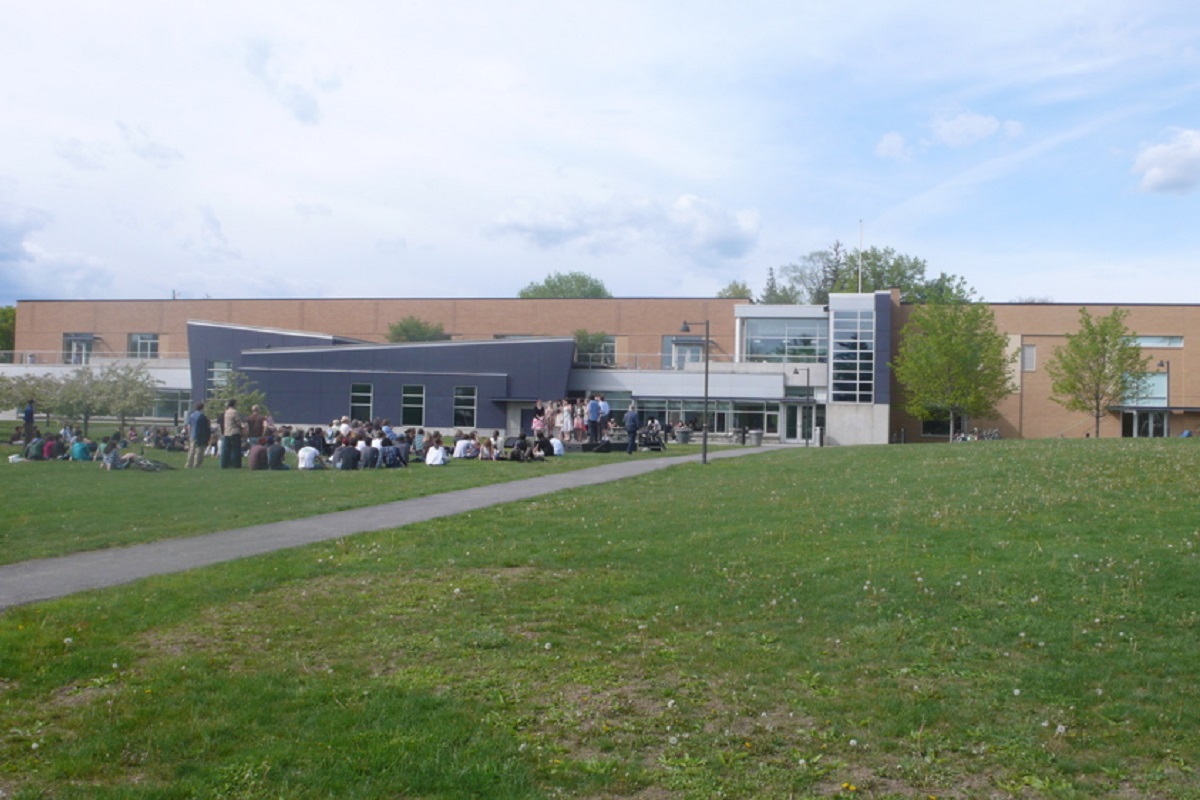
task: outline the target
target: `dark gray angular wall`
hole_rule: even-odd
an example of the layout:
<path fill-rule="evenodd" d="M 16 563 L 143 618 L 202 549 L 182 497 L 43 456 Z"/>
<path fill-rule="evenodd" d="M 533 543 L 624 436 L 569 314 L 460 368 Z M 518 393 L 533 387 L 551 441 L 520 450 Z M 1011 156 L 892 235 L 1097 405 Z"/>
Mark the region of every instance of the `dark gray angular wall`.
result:
<path fill-rule="evenodd" d="M 373 401 L 372 416 L 388 418 L 398 425 L 401 415 L 402 391 L 405 384 L 425 387 L 424 426 L 445 428 L 454 427 L 453 406 L 456 386 L 476 388 L 476 428 L 504 428 L 508 403 L 565 397 L 575 346 L 571 339 L 545 339 L 445 342 L 395 345 L 361 344 L 335 345 L 317 335 L 308 343 L 254 329 L 232 326 L 188 325 L 193 386 L 203 386 L 207 361 L 230 360 L 263 391 L 276 419 L 308 423 L 325 423 L 349 413 L 352 384 L 371 384 Z"/>

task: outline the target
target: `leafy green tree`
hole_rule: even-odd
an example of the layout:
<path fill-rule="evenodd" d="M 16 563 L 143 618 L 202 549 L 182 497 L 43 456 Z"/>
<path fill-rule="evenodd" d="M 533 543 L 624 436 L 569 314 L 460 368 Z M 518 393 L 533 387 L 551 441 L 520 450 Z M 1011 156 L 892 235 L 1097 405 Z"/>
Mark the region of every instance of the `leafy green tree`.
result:
<path fill-rule="evenodd" d="M 442 323 L 429 323 L 413 315 L 409 315 L 390 325 L 387 336 L 388 341 L 394 343 L 440 341 L 451 339 L 450 335 L 445 332 Z"/>
<path fill-rule="evenodd" d="M 767 281 L 763 291 L 758 300 L 760 304 L 773 304 L 790 305 L 802 302 L 801 290 L 786 284 L 781 285 L 777 280 L 774 269 L 769 267 Z"/>
<path fill-rule="evenodd" d="M 15 340 L 15 307 L 11 306 L 0 307 L 0 363 L 12 363 Z"/>
<path fill-rule="evenodd" d="M 107 414 L 118 418 L 119 425 L 123 428 L 127 417 L 144 415 L 153 408 L 161 381 L 153 377 L 144 363 L 107 364 L 100 372 L 96 379 L 99 404 Z"/>
<path fill-rule="evenodd" d="M 91 368 L 86 366 L 75 370 L 58 381 L 53 410 L 54 414 L 65 422 L 82 422 L 83 432 L 87 436 L 91 418 L 96 415 L 106 413 L 103 395 L 98 378 Z"/>
<path fill-rule="evenodd" d="M 579 329 L 574 332 L 574 337 L 576 345 L 576 362 L 587 364 L 612 364 L 611 353 L 607 347 L 610 337 L 606 332 L 590 332 L 584 329 Z"/>
<path fill-rule="evenodd" d="M 543 281 L 530 283 L 519 292 L 518 297 L 522 299 L 572 298 L 612 298 L 611 294 L 600 280 L 585 273 L 579 272 L 560 273 L 555 271 Z"/>
<path fill-rule="evenodd" d="M 1087 413 L 1094 418 L 1094 435 L 1099 438 L 1101 421 L 1108 413 L 1111 406 L 1130 400 L 1146 391 L 1146 368 L 1151 357 L 1143 356 L 1134 336 L 1126 327 L 1127 312 L 1116 307 L 1109 315 L 1094 319 L 1086 308 L 1080 308 L 1078 333 L 1066 335 L 1066 344 L 1056 350 L 1045 366 L 1051 378 L 1052 399 L 1069 410 Z"/>
<path fill-rule="evenodd" d="M 750 289 L 749 285 L 744 282 L 734 280 L 717 292 L 716 297 L 723 299 L 753 299 L 753 294 Z"/>
<path fill-rule="evenodd" d="M 206 399 L 206 411 L 215 424 L 226 407 L 228 400 L 233 399 L 237 401 L 237 408 L 245 415 L 253 405 L 259 405 L 266 416 L 270 414 L 265 393 L 256 388 L 256 384 L 243 373 L 236 371 L 231 371 L 226 374 L 224 382 L 209 393 Z"/>
<path fill-rule="evenodd" d="M 828 303 L 829 294 L 844 282 L 844 275 L 849 268 L 847 264 L 847 254 L 839 240 L 835 241 L 828 249 L 812 252 L 801 258 L 799 262 L 781 266 L 779 272 L 782 279 L 798 299 L 792 302 L 801 302 L 823 305 Z"/>
<path fill-rule="evenodd" d="M 39 414 L 45 414 L 48 420 L 58 393 L 58 379 L 48 375 L 27 374 L 6 380 L 0 387 L 3 394 L 3 407 L 15 408 L 20 412 L 28 400 L 33 399 Z"/>
<path fill-rule="evenodd" d="M 1007 338 L 997 329 L 991 309 L 984 304 L 956 302 L 916 306 L 902 331 L 899 349 L 892 367 L 904 391 L 904 408 L 912 415 L 922 420 L 949 419 L 951 437 L 955 431 L 954 421 L 965 417 L 994 418 L 998 402 L 1014 390 L 1008 371 L 1017 353 L 1007 353 Z"/>
<path fill-rule="evenodd" d="M 892 248 L 873 247 L 865 250 L 846 251 L 840 242 L 835 241 L 828 249 L 811 253 L 794 263 L 780 267 L 780 277 L 801 296 L 799 301 L 817 305 L 828 304 L 830 293 L 854 293 L 869 292 L 899 288 L 902 302 L 915 303 L 949 302 L 970 300 L 974 293 L 961 277 L 942 273 L 934 278 L 926 278 L 926 263 L 923 259 L 899 253 Z"/>

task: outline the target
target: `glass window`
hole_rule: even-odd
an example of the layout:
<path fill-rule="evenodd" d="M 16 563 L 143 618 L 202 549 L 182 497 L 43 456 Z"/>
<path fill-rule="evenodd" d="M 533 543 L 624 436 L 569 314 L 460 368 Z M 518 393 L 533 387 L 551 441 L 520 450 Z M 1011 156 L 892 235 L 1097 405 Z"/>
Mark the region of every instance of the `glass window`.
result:
<path fill-rule="evenodd" d="M 149 416 L 160 418 L 167 418 L 175 420 L 185 420 L 190 410 L 190 394 L 187 390 L 167 389 L 158 389 L 154 407 Z"/>
<path fill-rule="evenodd" d="M 1136 343 L 1139 347 L 1146 348 L 1179 348 L 1183 347 L 1183 336 L 1159 336 L 1150 335 L 1146 336 L 1138 336 L 1134 337 Z"/>
<path fill-rule="evenodd" d="M 477 389 L 473 386 L 454 388 L 453 425 L 460 428 L 475 427 L 476 413 Z"/>
<path fill-rule="evenodd" d="M 89 363 L 96 335 L 89 333 L 63 333 L 63 363 L 82 365 Z"/>
<path fill-rule="evenodd" d="M 1021 358 L 1022 370 L 1026 372 L 1032 372 L 1036 370 L 1036 359 L 1037 361 L 1036 345 L 1022 345 Z"/>
<path fill-rule="evenodd" d="M 927 437 L 948 438 L 950 434 L 950 422 L 948 418 L 940 420 L 922 420 L 921 425 L 921 435 Z"/>
<path fill-rule="evenodd" d="M 159 355 L 159 334 L 129 334 L 127 351 L 129 358 L 150 359 L 156 359 Z"/>
<path fill-rule="evenodd" d="M 1125 398 L 1125 405 L 1138 406 L 1161 407 L 1168 405 L 1168 376 L 1164 371 L 1154 373 L 1145 373 L 1143 377 L 1144 381 L 1141 393 L 1132 397 Z"/>
<path fill-rule="evenodd" d="M 232 361 L 224 360 L 209 360 L 206 366 L 206 396 L 213 397 L 228 383 L 229 374 L 232 370 Z"/>
<path fill-rule="evenodd" d="M 833 402 L 873 403 L 874 375 L 874 311 L 835 311 L 833 318 L 832 366 L 831 371 Z"/>
<path fill-rule="evenodd" d="M 703 362 L 704 354 L 704 347 L 702 343 L 673 342 L 673 348 L 672 365 L 674 369 L 683 369 L 686 363 L 699 363 Z"/>
<path fill-rule="evenodd" d="M 402 399 L 401 422 L 403 426 L 424 426 L 425 389 L 424 385 L 403 385 L 402 390 Z"/>
<path fill-rule="evenodd" d="M 373 385 L 366 383 L 353 383 L 350 387 L 350 409 L 349 414 L 352 420 L 369 421 L 373 419 Z"/>
<path fill-rule="evenodd" d="M 744 360 L 754 362 L 805 363 L 825 363 L 828 358 L 828 321 L 824 319 L 747 319 L 745 326 Z"/>

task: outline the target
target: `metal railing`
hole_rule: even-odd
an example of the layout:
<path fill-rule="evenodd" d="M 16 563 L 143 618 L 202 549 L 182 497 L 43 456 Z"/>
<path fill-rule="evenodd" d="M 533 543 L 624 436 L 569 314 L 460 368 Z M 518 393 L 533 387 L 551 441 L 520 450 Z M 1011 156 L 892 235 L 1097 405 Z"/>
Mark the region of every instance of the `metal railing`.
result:
<path fill-rule="evenodd" d="M 130 362 L 159 363 L 165 366 L 171 362 L 187 363 L 189 356 L 188 352 L 161 352 L 152 356 L 121 352 L 116 353 L 110 352 L 74 353 L 55 350 L 0 351 L 0 364 L 46 366 L 83 366 L 102 367 L 106 365 Z"/>

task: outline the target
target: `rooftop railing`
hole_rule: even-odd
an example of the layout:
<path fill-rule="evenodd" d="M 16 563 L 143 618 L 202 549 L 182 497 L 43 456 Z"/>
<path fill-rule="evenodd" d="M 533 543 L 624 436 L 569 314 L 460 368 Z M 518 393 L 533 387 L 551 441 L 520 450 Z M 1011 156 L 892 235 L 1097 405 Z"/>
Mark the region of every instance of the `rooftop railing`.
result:
<path fill-rule="evenodd" d="M 151 355 L 132 353 L 113 353 L 107 352 L 73 353 L 56 350 L 48 351 L 30 350 L 12 351 L 0 351 L 0 364 L 56 366 L 88 366 L 100 368 L 106 365 L 133 362 L 143 362 L 149 365 L 175 366 L 174 362 L 186 364 L 188 360 L 188 352 L 170 352 Z"/>

